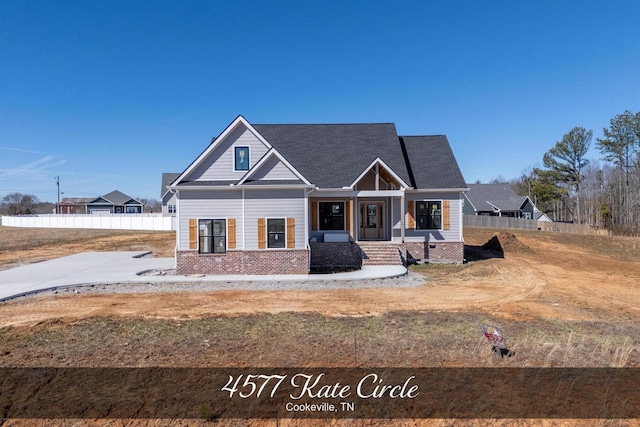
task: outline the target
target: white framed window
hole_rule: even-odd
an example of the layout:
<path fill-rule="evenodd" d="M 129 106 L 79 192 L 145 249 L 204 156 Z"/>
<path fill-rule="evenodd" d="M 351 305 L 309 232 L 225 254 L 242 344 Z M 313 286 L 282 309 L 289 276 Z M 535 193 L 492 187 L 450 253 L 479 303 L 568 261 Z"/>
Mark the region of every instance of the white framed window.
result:
<path fill-rule="evenodd" d="M 416 201 L 415 206 L 416 229 L 435 229 L 437 230 L 442 229 L 442 201 L 438 200 L 439 201 Z"/>
<path fill-rule="evenodd" d="M 250 167 L 250 146 L 234 146 L 234 171 L 248 171 Z"/>
<path fill-rule="evenodd" d="M 176 205 L 172 204 L 171 204 L 167 206 L 168 212 L 168 213 L 172 214 L 177 212 L 176 207 Z"/>
<path fill-rule="evenodd" d="M 286 218 L 268 218 L 266 222 L 267 222 L 267 248 L 286 248 Z"/>
<path fill-rule="evenodd" d="M 199 253 L 207 254 L 214 253 L 226 253 L 227 246 L 226 233 L 226 219 L 201 219 L 198 221 L 199 235 Z"/>
<path fill-rule="evenodd" d="M 322 202 L 318 202 L 318 208 L 319 230 L 323 231 L 340 230 L 345 230 L 345 202 L 341 201 Z"/>

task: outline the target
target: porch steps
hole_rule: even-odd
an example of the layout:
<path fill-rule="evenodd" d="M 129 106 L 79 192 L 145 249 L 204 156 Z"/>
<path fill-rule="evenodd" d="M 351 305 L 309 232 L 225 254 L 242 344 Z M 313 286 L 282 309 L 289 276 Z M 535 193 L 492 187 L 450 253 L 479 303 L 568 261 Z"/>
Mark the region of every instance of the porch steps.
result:
<path fill-rule="evenodd" d="M 382 242 L 357 242 L 362 252 L 362 265 L 403 265 L 403 261 L 400 255 L 399 248 L 397 244 Z"/>

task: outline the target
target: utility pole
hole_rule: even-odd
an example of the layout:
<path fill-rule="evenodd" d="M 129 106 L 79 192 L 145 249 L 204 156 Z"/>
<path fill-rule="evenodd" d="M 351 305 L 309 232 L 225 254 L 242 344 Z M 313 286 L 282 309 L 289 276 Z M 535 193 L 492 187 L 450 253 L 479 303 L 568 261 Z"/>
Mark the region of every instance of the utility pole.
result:
<path fill-rule="evenodd" d="M 56 179 L 57 191 L 57 198 L 56 213 L 59 214 L 60 212 L 60 180 L 58 175 L 55 179 Z"/>

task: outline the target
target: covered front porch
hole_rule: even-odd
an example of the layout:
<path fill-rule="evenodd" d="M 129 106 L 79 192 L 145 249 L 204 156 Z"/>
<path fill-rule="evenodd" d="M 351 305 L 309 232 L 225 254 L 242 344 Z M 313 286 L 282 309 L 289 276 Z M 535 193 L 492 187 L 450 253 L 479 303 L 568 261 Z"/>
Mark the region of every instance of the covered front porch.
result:
<path fill-rule="evenodd" d="M 401 243 L 403 239 L 403 214 L 401 196 L 376 195 L 372 197 L 331 197 L 327 196 L 317 199 L 312 199 L 310 203 L 311 219 L 310 242 L 315 243 L 355 242 L 396 242 Z"/>

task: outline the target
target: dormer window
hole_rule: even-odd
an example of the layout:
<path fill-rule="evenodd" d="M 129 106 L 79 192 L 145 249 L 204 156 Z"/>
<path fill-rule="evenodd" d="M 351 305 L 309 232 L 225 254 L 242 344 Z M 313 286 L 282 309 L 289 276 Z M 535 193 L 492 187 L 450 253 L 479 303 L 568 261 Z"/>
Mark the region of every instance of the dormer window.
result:
<path fill-rule="evenodd" d="M 241 147 L 236 145 L 235 149 L 234 164 L 234 171 L 248 171 L 250 167 L 250 151 L 248 146 Z"/>

